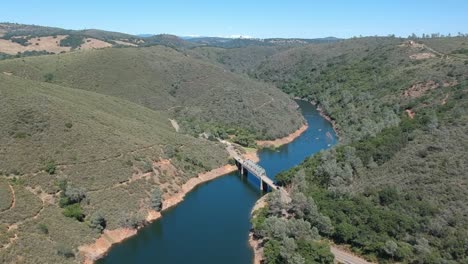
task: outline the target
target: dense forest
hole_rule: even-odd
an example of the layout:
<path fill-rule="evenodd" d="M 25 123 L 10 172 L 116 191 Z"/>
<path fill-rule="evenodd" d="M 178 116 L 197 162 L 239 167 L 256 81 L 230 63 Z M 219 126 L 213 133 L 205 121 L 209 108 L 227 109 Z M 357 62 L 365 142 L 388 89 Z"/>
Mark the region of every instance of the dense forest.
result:
<path fill-rule="evenodd" d="M 254 76 L 273 82 L 292 95 L 315 102 L 335 122 L 342 141 L 337 147 L 309 158 L 299 166 L 276 177 L 277 181 L 291 190 L 294 199 L 289 203 L 276 199 L 270 202 L 268 209 L 258 212 L 253 221 L 255 234 L 265 242 L 266 263 L 325 263 L 321 260 L 308 261 L 307 251 L 320 249 L 317 235 L 331 239 L 337 243 L 350 245 L 354 251 L 372 260 L 382 262 L 427 263 L 463 263 L 468 260 L 467 183 L 466 165 L 467 137 L 467 58 L 459 55 L 459 50 L 468 42 L 466 38 L 443 39 L 415 42 L 391 38 L 387 39 L 370 38 L 345 41 L 335 45 L 302 47 L 277 54 L 261 63 Z M 278 235 L 282 222 L 304 221 L 317 236 L 305 240 L 316 245 L 304 252 L 303 238 L 286 233 Z M 295 258 L 299 258 L 304 262 L 297 262 L 285 252 L 296 252 Z M 447 49 L 442 52 L 430 47 L 433 43 Z M 295 238 L 296 244 L 292 246 L 291 237 Z"/>

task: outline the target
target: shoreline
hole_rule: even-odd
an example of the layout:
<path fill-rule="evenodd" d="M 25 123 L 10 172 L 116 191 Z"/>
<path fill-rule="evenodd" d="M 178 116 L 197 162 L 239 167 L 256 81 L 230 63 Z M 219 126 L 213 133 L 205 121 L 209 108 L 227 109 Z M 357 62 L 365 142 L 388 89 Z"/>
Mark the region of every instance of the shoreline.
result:
<path fill-rule="evenodd" d="M 255 239 L 255 238 L 251 229 L 249 232 L 249 241 L 248 239 L 249 244 L 253 251 L 253 264 L 261 264 L 261 263 L 264 258 L 262 243 L 264 241 Z M 251 211 L 251 217 L 253 216 L 254 212 L 267 206 L 267 204 L 266 199 L 267 195 L 263 195 L 254 205 L 254 206 Z"/>
<path fill-rule="evenodd" d="M 301 126 L 301 127 L 292 133 L 282 138 L 277 139 L 273 140 L 257 140 L 256 143 L 259 147 L 272 147 L 272 146 L 276 148 L 286 144 L 288 144 L 295 140 L 298 137 L 307 130 L 309 124 L 305 123 Z"/>
<path fill-rule="evenodd" d="M 196 187 L 201 184 L 226 175 L 237 170 L 237 166 L 228 164 L 207 172 L 201 173 L 196 177 L 192 178 L 182 185 L 179 193 L 168 198 L 163 201 L 163 209 L 159 212 L 152 210 L 148 211 L 145 224 L 137 229 L 121 228 L 110 230 L 105 230 L 101 235 L 94 243 L 83 245 L 78 248 L 79 252 L 83 259 L 82 264 L 92 264 L 99 259 L 104 257 L 109 251 L 113 245 L 120 243 L 129 238 L 137 234 L 139 229 L 152 223 L 162 217 L 161 211 L 162 212 L 174 206 L 183 201 L 186 195 Z M 252 151 L 249 156 L 253 156 Z"/>
<path fill-rule="evenodd" d="M 340 134 L 341 134 L 340 130 L 337 125 L 335 120 L 334 120 L 324 112 L 324 110 L 319 106 L 317 106 L 317 102 L 313 101 L 309 101 L 305 100 L 315 106 L 316 106 L 316 109 L 322 117 L 330 123 L 332 124 L 332 127 L 338 139 L 338 141 L 341 141 L 341 137 Z"/>
<path fill-rule="evenodd" d="M 163 209 L 159 212 L 150 209 L 147 213 L 145 224 L 137 229 L 121 228 L 110 230 L 104 230 L 100 237 L 90 244 L 86 244 L 78 247 L 79 254 L 82 258 L 81 264 L 93 264 L 99 259 L 105 257 L 113 245 L 120 243 L 137 234 L 139 229 L 152 223 L 162 217 L 162 212 L 182 202 L 187 194 L 200 184 L 205 183 L 228 174 L 237 170 L 237 166 L 227 164 L 226 165 L 219 167 L 207 172 L 201 173 L 196 177 L 190 179 L 182 185 L 179 192 L 163 201 Z M 300 128 L 287 136 L 282 138 L 270 141 L 260 141 L 270 145 L 274 144 L 277 147 L 291 142 L 294 140 L 307 130 L 308 126 L 307 124 L 303 124 Z M 244 155 L 243 153 L 244 158 L 249 159 L 255 162 L 259 161 L 258 153 L 259 149 L 254 150 L 256 151 L 247 151 Z M 256 203 L 263 199 L 261 198 Z"/>
<path fill-rule="evenodd" d="M 336 121 L 334 120 L 323 111 L 319 105 L 317 108 L 316 108 L 320 115 L 326 120 L 333 125 L 332 126 L 332 127 L 335 133 L 338 140 L 339 141 L 341 141 L 340 133 L 341 135 L 341 133 L 338 127 L 337 126 Z"/>
<path fill-rule="evenodd" d="M 255 239 L 252 231 L 249 231 L 249 244 L 253 251 L 253 264 L 261 264 L 264 258 L 262 243 L 262 240 Z M 341 138 L 339 134 L 339 130 L 337 126 L 336 121 L 327 115 L 319 105 L 318 107 L 316 101 L 310 101 L 299 98 L 295 99 L 306 101 L 315 106 L 321 117 L 322 117 L 330 123 L 331 123 L 336 136 L 338 139 L 338 141 L 341 141 Z M 267 204 L 265 200 L 266 195 L 258 200 L 255 204 L 251 212 L 251 215 L 257 210 L 265 207 Z M 290 143 L 307 129 L 307 124 L 306 124 L 298 130 L 300 130 L 305 126 L 306 128 L 301 132 L 293 139 L 286 143 Z"/>

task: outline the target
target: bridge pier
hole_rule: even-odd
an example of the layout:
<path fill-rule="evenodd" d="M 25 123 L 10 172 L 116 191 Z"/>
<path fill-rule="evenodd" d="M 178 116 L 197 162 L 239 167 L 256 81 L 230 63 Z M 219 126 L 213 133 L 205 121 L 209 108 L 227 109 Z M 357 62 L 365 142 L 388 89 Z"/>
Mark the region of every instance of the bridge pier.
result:
<path fill-rule="evenodd" d="M 237 167 L 239 172 L 240 172 L 241 177 L 246 176 L 248 172 L 247 168 L 244 167 L 243 164 L 236 160 L 235 161 L 236 167 Z"/>
<path fill-rule="evenodd" d="M 261 179 L 263 178 L 259 178 L 260 182 L 260 191 L 267 192 L 268 192 L 268 184 Z"/>

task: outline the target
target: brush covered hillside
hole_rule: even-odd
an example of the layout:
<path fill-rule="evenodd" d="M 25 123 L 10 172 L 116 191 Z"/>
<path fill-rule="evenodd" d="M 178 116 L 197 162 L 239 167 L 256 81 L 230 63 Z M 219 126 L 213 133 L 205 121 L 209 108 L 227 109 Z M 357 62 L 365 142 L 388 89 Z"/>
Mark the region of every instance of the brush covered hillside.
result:
<path fill-rule="evenodd" d="M 163 198 L 179 192 L 182 184 L 199 173 L 227 164 L 228 156 L 221 144 L 174 132 L 166 114 L 117 98 L 86 91 L 0 74 L 0 105 L 2 109 L 0 122 L 0 263 L 70 263 L 79 261 L 78 246 L 93 242 L 104 228 L 111 229 L 122 227 L 133 228 L 142 224 L 150 209 L 155 209 L 155 201 L 162 194 Z"/>
<path fill-rule="evenodd" d="M 9 58 L 35 56 L 40 55 L 64 53 L 79 50 L 99 49 L 113 47 L 142 47 L 158 45 L 162 45 L 182 49 L 200 45 L 195 43 L 187 42 L 174 35 L 162 34 L 146 37 L 141 37 L 123 33 L 107 31 L 95 29 L 73 30 L 51 27 L 10 23 L 0 23 L 0 60 Z"/>
<path fill-rule="evenodd" d="M 63 53 L 75 50 L 79 50 L 96 49 L 112 47 L 137 46 L 146 43 L 141 39 L 131 35 L 120 33 L 93 29 L 81 30 L 69 30 L 58 28 L 8 23 L 0 23 L 0 59 L 49 54 Z"/>
<path fill-rule="evenodd" d="M 196 135 L 205 132 L 224 138 L 229 134 L 238 136 L 235 141 L 245 145 L 254 145 L 254 139 L 270 139 L 282 137 L 299 128 L 304 121 L 297 110 L 297 104 L 285 94 L 272 85 L 250 79 L 245 76 L 239 76 L 213 64 L 192 57 L 168 47 L 156 46 L 144 48 L 128 48 L 93 50 L 48 56 L 42 56 L 0 61 L 0 71 L 37 81 L 44 81 L 69 87 L 86 90 L 122 98 L 158 111 L 164 111 L 177 120 L 185 133 Z"/>
<path fill-rule="evenodd" d="M 467 165 L 468 133 L 468 58 L 465 51 L 468 46 L 468 38 L 457 37 L 453 38 L 424 39 L 368 38 L 346 40 L 338 43 L 305 46 L 277 53 L 263 60 L 253 71 L 253 76 L 276 84 L 289 94 L 315 102 L 334 122 L 341 138 L 341 144 L 306 160 L 299 166 L 277 176 L 277 181 L 291 189 L 293 200 L 287 205 L 274 195 L 270 200 L 269 207 L 258 212 L 253 221 L 255 235 L 263 241 L 267 263 L 282 263 L 299 258 L 310 260 L 310 250 L 321 249 L 308 237 L 296 237 L 296 243 L 292 246 L 286 229 L 281 229 L 292 221 L 306 221 L 318 235 L 349 246 L 354 251 L 374 261 L 412 263 L 466 263 L 468 259 L 468 169 Z"/>
<path fill-rule="evenodd" d="M 105 230 L 140 227 L 151 210 L 160 210 L 162 201 L 181 192 L 181 186 L 194 176 L 229 163 L 226 148 L 213 137 L 226 138 L 247 146 L 255 146 L 255 139 L 271 139 L 281 137 L 293 132 L 304 123 L 294 101 L 271 84 L 233 73 L 218 65 L 166 46 L 137 47 L 80 50 L 71 48 L 72 52 L 5 59 L 0 62 L 0 104 L 2 111 L 0 118 L 0 263 L 74 263 L 82 260 L 77 247 L 93 242 Z M 2 32 L 4 40 L 24 36 L 32 36 L 43 39 L 50 35 L 66 33 L 70 36 L 81 34 L 110 42 L 124 36 L 119 33 L 91 30 L 77 32 L 43 27 L 8 24 L 8 29 Z M 152 38 L 145 43 L 165 42 L 167 46 L 180 40 L 166 35 Z"/>

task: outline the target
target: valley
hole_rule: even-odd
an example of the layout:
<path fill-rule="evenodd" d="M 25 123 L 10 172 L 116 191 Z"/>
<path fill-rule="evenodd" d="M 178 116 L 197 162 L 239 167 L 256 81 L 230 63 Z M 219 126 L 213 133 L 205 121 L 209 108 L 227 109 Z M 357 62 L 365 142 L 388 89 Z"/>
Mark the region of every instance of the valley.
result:
<path fill-rule="evenodd" d="M 464 263 L 468 257 L 467 127 L 468 37 L 460 36 L 320 38 L 185 38 L 164 34 L 146 37 L 93 29 L 75 30 L 0 22 L 0 239 L 0 263 L 142 263 L 153 257 L 162 263 L 248 263 L 255 256 L 248 244 L 249 233 L 256 244 L 255 257 L 266 263 L 332 263 L 338 248 L 358 256 L 375 263 Z M 275 192 L 261 193 L 255 180 L 240 177 L 226 148 L 226 141 L 246 157 L 266 168 L 269 177 L 288 191 L 293 200 L 284 202 Z M 250 214 L 255 202 L 263 195 L 265 204 Z"/>

